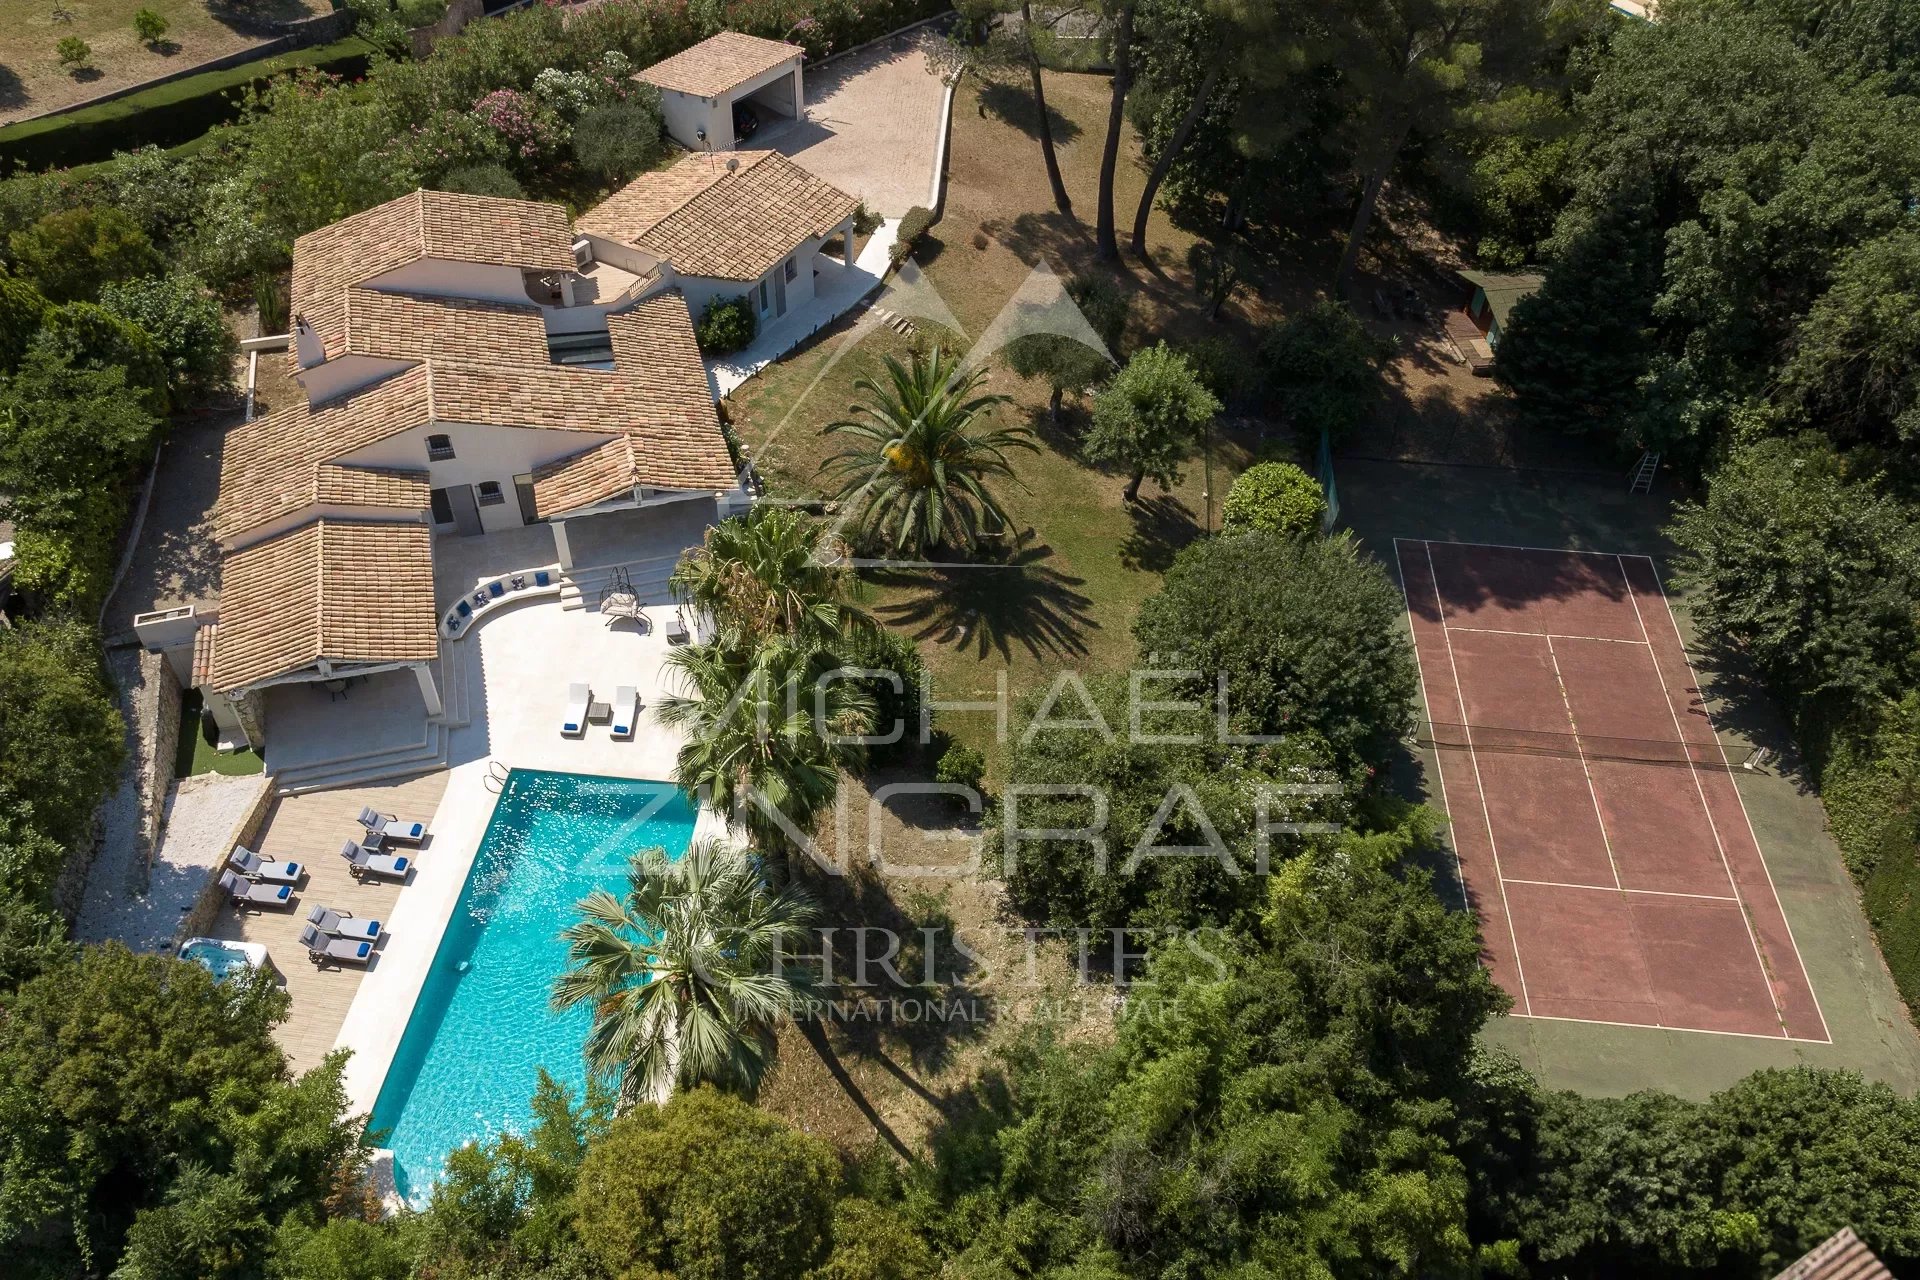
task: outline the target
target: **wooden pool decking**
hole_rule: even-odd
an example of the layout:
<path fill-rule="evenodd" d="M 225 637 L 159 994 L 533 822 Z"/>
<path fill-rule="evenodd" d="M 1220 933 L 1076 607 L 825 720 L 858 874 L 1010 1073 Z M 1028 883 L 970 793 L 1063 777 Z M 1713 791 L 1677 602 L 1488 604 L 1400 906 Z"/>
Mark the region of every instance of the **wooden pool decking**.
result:
<path fill-rule="evenodd" d="M 360 918 L 390 919 L 404 885 L 388 879 L 353 880 L 339 851 L 343 841 L 358 834 L 357 815 L 367 806 L 408 819 L 427 821 L 435 813 L 447 784 L 447 772 L 439 771 L 410 779 L 281 797 L 274 801 L 256 851 L 269 860 L 297 860 L 308 867 L 289 908 L 243 913 L 224 907 L 209 936 L 264 944 L 293 1004 L 288 1019 L 275 1032 L 296 1073 L 317 1066 L 333 1047 L 366 970 L 356 966 L 316 968 L 297 939 L 313 905 L 326 905 Z M 423 861 L 434 857 L 432 835 L 418 853 Z M 372 965 L 381 963 L 377 949 Z"/>

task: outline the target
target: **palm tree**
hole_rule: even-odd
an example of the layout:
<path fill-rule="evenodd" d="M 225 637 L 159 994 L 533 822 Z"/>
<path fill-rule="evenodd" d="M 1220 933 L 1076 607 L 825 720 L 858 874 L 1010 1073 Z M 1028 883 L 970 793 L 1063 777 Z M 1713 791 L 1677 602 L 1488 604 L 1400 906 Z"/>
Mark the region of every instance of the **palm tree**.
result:
<path fill-rule="evenodd" d="M 810 833 L 819 814 L 833 803 L 841 768 L 858 768 L 864 747 L 843 739 L 871 733 L 875 708 L 871 694 L 852 680 L 821 681 L 824 675 L 841 665 L 831 652 L 775 640 L 752 649 L 721 641 L 672 649 L 666 663 L 687 693 L 664 695 L 654 708 L 657 721 L 686 735 L 675 764 L 680 784 L 721 814 L 740 821 L 757 847 L 798 852 L 788 832 Z"/>
<path fill-rule="evenodd" d="M 708 528 L 703 545 L 685 552 L 668 583 L 676 597 L 705 613 L 732 638 L 746 645 L 777 636 L 825 644 L 876 627 L 872 618 L 860 605 L 861 585 L 847 564 L 848 548 L 826 526 L 791 507 L 762 506 Z"/>
<path fill-rule="evenodd" d="M 571 967 L 556 978 L 551 1001 L 557 1010 L 591 1002 L 594 1022 L 584 1050 L 591 1070 L 598 1079 L 618 1080 L 620 1109 L 641 1101 L 663 1101 L 675 1089 L 706 1083 L 752 1095 L 774 1056 L 774 1026 L 803 1006 L 811 976 L 781 964 L 781 952 L 816 915 L 812 901 L 794 888 L 774 893 L 746 852 L 702 839 L 676 863 L 657 848 L 637 854 L 630 860 L 629 887 L 624 899 L 600 888 L 577 904 L 581 918 L 562 933 L 570 948 Z"/>
<path fill-rule="evenodd" d="M 880 539 L 894 552 L 921 553 L 953 536 L 965 548 L 975 547 L 984 513 L 1005 524 L 1007 516 L 984 482 L 989 477 L 1013 478 L 1006 451 L 1016 448 L 1036 450 L 1031 431 L 1022 426 L 976 432 L 975 418 L 1008 396 L 974 394 L 986 372 L 984 368 L 965 375 L 936 346 L 928 357 L 913 355 L 909 368 L 887 356 L 885 385 L 865 375 L 853 384 L 868 400 L 852 407 L 860 418 L 831 422 L 823 432 L 854 436 L 854 443 L 825 462 L 822 471 L 842 477 L 837 499 L 848 506 L 857 528 Z"/>

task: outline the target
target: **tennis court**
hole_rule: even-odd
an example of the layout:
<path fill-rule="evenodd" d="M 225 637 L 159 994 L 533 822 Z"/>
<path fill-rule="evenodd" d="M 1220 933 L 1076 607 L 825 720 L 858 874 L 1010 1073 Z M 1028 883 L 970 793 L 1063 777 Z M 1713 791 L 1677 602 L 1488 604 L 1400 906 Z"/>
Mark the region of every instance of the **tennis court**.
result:
<path fill-rule="evenodd" d="M 1522 1016 L 1822 1042 L 1831 1040 L 1735 782 L 1708 715 L 1655 565 L 1648 557 L 1395 539 L 1429 718 L 1421 736 L 1434 750 L 1462 883 L 1481 921 L 1487 964 Z"/>

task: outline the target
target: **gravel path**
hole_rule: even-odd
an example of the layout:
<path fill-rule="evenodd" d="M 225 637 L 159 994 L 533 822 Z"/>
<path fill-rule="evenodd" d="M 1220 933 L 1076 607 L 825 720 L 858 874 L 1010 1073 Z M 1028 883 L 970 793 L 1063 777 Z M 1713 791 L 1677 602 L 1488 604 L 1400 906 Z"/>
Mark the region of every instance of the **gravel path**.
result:
<path fill-rule="evenodd" d="M 180 920 L 196 899 L 215 864 L 226 854 L 228 838 L 253 807 L 260 792 L 270 784 L 266 777 L 205 774 L 183 779 L 170 792 L 158 848 L 145 894 L 131 892 L 135 872 L 129 861 L 139 846 L 132 840 L 109 841 L 92 871 L 75 933 L 80 942 L 98 942 L 117 939 L 136 951 L 166 950 Z"/>

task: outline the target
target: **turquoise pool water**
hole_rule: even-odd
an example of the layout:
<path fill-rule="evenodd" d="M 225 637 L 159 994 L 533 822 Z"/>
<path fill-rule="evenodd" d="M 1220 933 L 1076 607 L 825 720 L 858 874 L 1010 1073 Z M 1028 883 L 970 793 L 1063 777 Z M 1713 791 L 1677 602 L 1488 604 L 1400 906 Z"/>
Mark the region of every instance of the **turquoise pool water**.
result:
<path fill-rule="evenodd" d="M 552 979 L 567 966 L 567 950 L 558 933 L 575 919 L 574 904 L 597 886 L 621 891 L 630 854 L 656 846 L 679 858 L 691 843 L 696 811 L 672 784 L 515 769 L 508 778 L 376 1102 L 371 1123 L 395 1154 L 396 1187 L 404 1197 L 422 1193 L 438 1178 L 447 1156 L 466 1143 L 530 1127 L 530 1102 L 540 1066 L 580 1095 L 587 1078 L 582 1049 L 592 1019 L 586 1006 L 557 1015 L 548 1006 Z"/>

